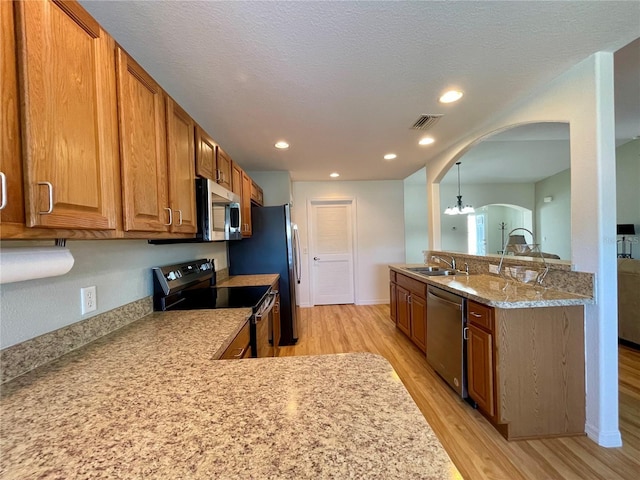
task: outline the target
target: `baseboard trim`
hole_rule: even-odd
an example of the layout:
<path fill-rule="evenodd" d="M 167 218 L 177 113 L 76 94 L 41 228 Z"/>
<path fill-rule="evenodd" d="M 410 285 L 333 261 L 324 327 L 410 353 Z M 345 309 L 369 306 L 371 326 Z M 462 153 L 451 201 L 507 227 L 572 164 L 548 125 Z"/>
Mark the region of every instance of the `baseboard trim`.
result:
<path fill-rule="evenodd" d="M 389 304 L 389 299 L 375 299 L 373 300 L 366 300 L 357 302 L 356 305 L 374 305 Z"/>
<path fill-rule="evenodd" d="M 619 430 L 612 431 L 606 432 L 601 432 L 596 428 L 588 424 L 585 427 L 585 431 L 588 437 L 599 445 L 606 448 L 614 448 L 622 446 L 622 440 L 621 435 Z"/>
<path fill-rule="evenodd" d="M 618 342 L 619 344 L 636 350 L 640 350 L 640 344 L 627 340 L 620 338 L 619 337 Z"/>

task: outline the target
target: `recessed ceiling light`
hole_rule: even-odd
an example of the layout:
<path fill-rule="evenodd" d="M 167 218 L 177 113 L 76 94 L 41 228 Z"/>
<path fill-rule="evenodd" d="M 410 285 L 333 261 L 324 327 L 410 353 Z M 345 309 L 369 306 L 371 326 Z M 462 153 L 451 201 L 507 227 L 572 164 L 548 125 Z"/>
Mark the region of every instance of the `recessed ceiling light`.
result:
<path fill-rule="evenodd" d="M 428 145 L 433 144 L 435 140 L 431 137 L 424 137 L 419 141 L 419 145 Z"/>
<path fill-rule="evenodd" d="M 451 90 L 446 92 L 438 99 L 442 103 L 451 103 L 456 101 L 460 99 L 463 95 L 463 93 L 459 91 L 453 90 Z"/>
<path fill-rule="evenodd" d="M 393 153 L 385 154 L 383 158 L 386 160 L 392 160 L 398 157 L 397 156 L 397 155 Z"/>
<path fill-rule="evenodd" d="M 339 177 L 340 176 L 339 173 L 335 172 L 334 172 L 330 174 L 330 177 L 335 178 Z"/>
<path fill-rule="evenodd" d="M 285 149 L 289 148 L 289 144 L 285 141 L 281 140 L 281 141 L 276 142 L 274 146 L 279 149 Z"/>

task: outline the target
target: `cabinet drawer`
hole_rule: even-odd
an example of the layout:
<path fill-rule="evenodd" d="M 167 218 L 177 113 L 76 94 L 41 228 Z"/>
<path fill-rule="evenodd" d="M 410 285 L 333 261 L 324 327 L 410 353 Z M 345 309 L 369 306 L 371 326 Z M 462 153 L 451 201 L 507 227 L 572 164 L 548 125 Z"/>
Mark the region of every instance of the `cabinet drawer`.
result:
<path fill-rule="evenodd" d="M 468 301 L 468 309 L 467 320 L 472 324 L 491 332 L 493 331 L 493 308 L 472 301 Z"/>
<path fill-rule="evenodd" d="M 235 338 L 219 359 L 238 359 L 247 357 L 247 353 L 248 351 L 250 356 L 250 330 L 249 321 L 247 321 Z"/>
<path fill-rule="evenodd" d="M 419 281 L 401 274 L 397 274 L 396 280 L 398 285 L 400 285 L 411 291 L 413 293 L 426 297 L 426 291 L 427 285 Z"/>
<path fill-rule="evenodd" d="M 396 272 L 392 270 L 390 270 L 390 281 L 395 283 L 396 281 Z"/>

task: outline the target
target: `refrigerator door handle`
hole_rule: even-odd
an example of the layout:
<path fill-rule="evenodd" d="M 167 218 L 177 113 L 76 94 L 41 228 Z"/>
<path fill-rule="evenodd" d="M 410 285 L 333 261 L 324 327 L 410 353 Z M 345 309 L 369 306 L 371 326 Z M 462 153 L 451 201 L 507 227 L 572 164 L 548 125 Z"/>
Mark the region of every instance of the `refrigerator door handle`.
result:
<path fill-rule="evenodd" d="M 294 261 L 294 266 L 297 284 L 301 284 L 301 266 L 300 249 L 300 245 L 297 225 L 294 224 L 293 227 L 294 249 L 295 250 Z"/>

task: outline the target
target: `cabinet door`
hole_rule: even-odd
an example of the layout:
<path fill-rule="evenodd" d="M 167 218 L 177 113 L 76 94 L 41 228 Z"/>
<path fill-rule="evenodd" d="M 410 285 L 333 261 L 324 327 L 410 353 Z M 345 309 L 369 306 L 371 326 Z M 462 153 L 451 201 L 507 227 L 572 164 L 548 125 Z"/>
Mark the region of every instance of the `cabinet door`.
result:
<path fill-rule="evenodd" d="M 410 298 L 411 326 L 411 338 L 418 347 L 424 352 L 426 352 L 427 329 L 426 325 L 427 315 L 425 298 L 412 294 Z"/>
<path fill-rule="evenodd" d="M 124 227 L 125 231 L 167 231 L 173 219 L 168 200 L 165 103 L 164 93 L 156 82 L 134 61 L 122 50 L 118 47 L 117 58 L 118 82 L 118 104 L 121 139 Z"/>
<path fill-rule="evenodd" d="M 495 405 L 493 391 L 494 375 L 492 335 L 484 331 L 473 325 L 468 324 L 467 357 L 468 391 L 469 395 L 477 404 L 479 409 L 483 411 L 492 417 L 495 415 Z"/>
<path fill-rule="evenodd" d="M 215 180 L 216 178 L 215 172 L 216 168 L 216 144 L 213 140 L 201 127 L 197 126 L 196 129 L 196 174 L 201 177 Z"/>
<path fill-rule="evenodd" d="M 390 283 L 390 317 L 393 322 L 397 324 L 397 285 L 394 283 Z"/>
<path fill-rule="evenodd" d="M 253 181 L 252 180 L 251 191 L 251 201 L 254 203 L 259 206 L 263 206 L 264 203 L 263 198 L 263 192 L 262 188 Z"/>
<path fill-rule="evenodd" d="M 241 196 L 242 196 L 242 169 L 234 162 L 232 162 L 232 186 L 231 191 Z"/>
<path fill-rule="evenodd" d="M 190 116 L 171 99 L 167 97 L 167 140 L 168 160 L 169 194 L 171 207 L 173 214 L 171 232 L 188 233 L 196 233 L 197 216 L 195 201 L 195 139 L 194 135 L 195 129 L 194 123 Z"/>
<path fill-rule="evenodd" d="M 91 16 L 75 2 L 39 0 L 17 3 L 18 55 L 23 82 L 22 101 L 24 106 L 23 119 L 26 224 L 31 227 L 107 230 L 115 229 L 117 225 L 118 185 L 118 140 L 115 79 L 115 43 Z"/>
<path fill-rule="evenodd" d="M 0 222 L 5 223 L 25 224 L 22 180 L 23 176 L 20 139 L 19 114 L 18 109 L 19 102 L 17 80 L 17 63 L 15 53 L 15 31 L 13 7 L 14 2 L 2 1 L 0 5 L 0 46 L 2 53 L 0 57 L 1 66 L 0 89 L 2 112 L 0 116 L 0 139 L 1 143 L 0 158 Z"/>
<path fill-rule="evenodd" d="M 410 337 L 411 335 L 411 315 L 409 307 L 410 297 L 410 292 L 404 288 L 398 285 L 397 288 L 397 328 Z"/>
<path fill-rule="evenodd" d="M 242 237 L 250 237 L 252 234 L 251 211 L 251 178 L 243 171 L 241 204 L 242 230 Z"/>
<path fill-rule="evenodd" d="M 249 322 L 247 322 L 221 356 L 220 359 L 240 359 L 249 357 L 251 353 L 250 342 L 250 327 Z"/>
<path fill-rule="evenodd" d="M 230 190 L 232 189 L 232 185 L 231 168 L 232 163 L 231 159 L 219 145 L 217 148 L 216 159 L 217 172 L 216 181 L 221 185 Z"/>

